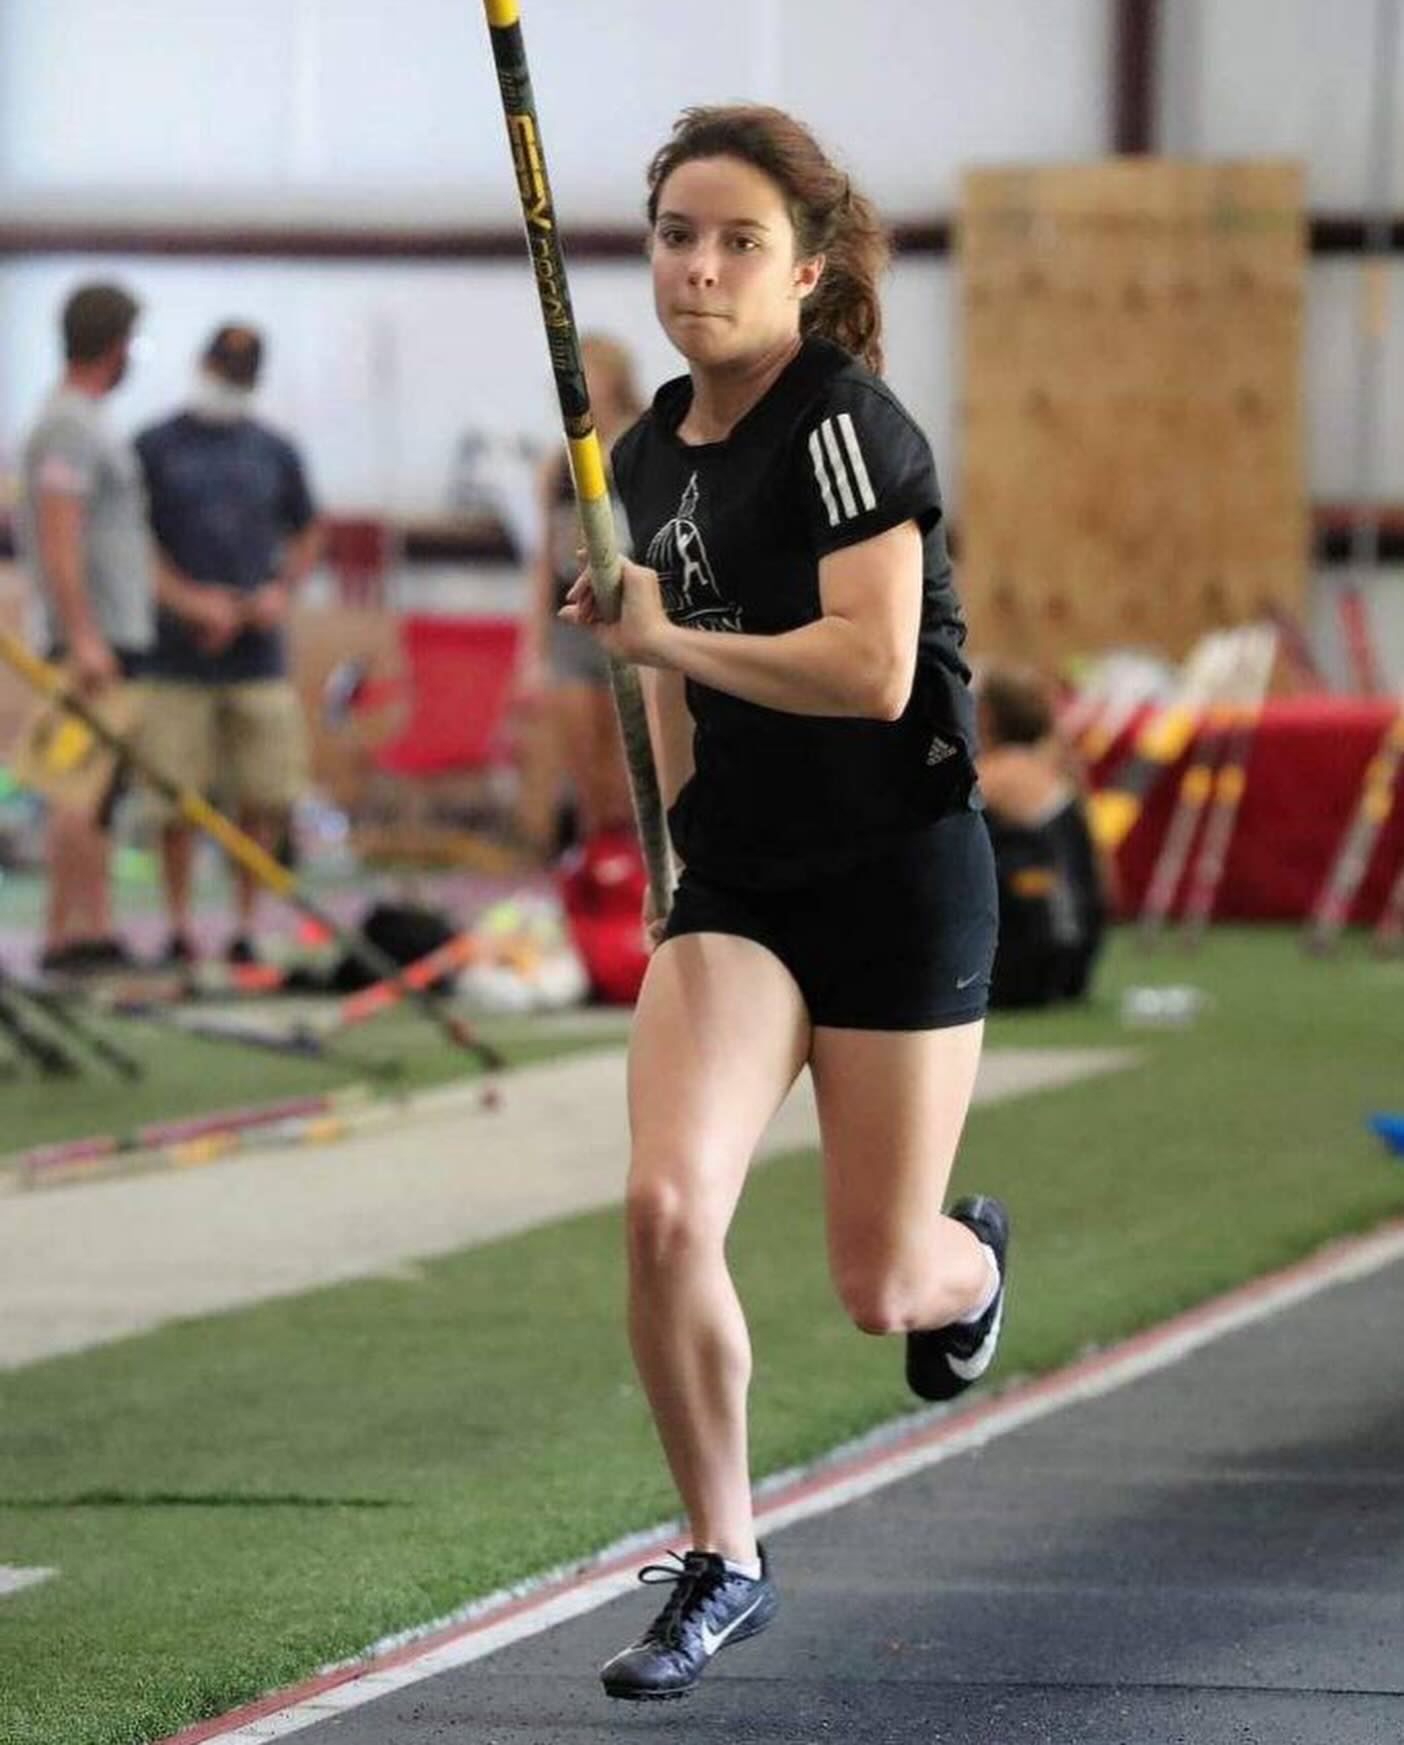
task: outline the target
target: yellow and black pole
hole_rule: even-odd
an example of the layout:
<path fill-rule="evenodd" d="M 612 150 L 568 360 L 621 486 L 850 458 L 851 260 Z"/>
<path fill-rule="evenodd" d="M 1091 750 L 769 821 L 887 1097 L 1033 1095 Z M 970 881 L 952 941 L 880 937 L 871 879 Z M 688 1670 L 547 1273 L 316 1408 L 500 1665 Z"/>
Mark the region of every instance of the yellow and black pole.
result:
<path fill-rule="evenodd" d="M 9 632 L 0 628 L 0 658 L 34 689 L 83 723 L 92 735 L 163 797 L 187 823 L 212 838 L 265 889 L 280 896 L 316 922 L 346 952 L 375 974 L 409 995 L 455 1044 L 475 1053 L 485 1067 L 496 1068 L 504 1063 L 496 1050 L 475 1035 L 461 1019 L 445 1009 L 431 991 L 417 984 L 416 978 L 358 930 L 342 925 L 308 894 L 294 874 L 193 789 L 181 785 L 137 749 L 128 737 L 114 730 L 81 694 L 71 689 L 60 669 L 39 657 Z"/>
<path fill-rule="evenodd" d="M 517 0 L 484 0 L 485 9 L 525 229 L 569 451 L 574 488 L 584 533 L 591 583 L 599 609 L 608 622 L 617 619 L 620 608 L 620 564 L 603 457 L 594 424 L 525 52 Z M 636 817 L 647 869 L 653 910 L 660 917 L 668 913 L 673 876 L 639 673 L 631 664 L 611 660 L 611 682 L 623 738 Z"/>

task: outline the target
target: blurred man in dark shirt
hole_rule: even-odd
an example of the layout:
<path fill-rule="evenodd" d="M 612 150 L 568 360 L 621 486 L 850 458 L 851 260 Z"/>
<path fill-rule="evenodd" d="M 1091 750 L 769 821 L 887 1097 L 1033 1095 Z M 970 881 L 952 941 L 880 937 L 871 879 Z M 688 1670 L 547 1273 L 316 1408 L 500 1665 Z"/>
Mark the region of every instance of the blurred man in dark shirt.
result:
<path fill-rule="evenodd" d="M 145 472 L 156 552 L 157 638 L 150 665 L 151 700 L 142 743 L 165 771 L 230 808 L 242 826 L 269 848 L 275 846 L 305 779 L 305 729 L 296 693 L 287 676 L 286 626 L 293 591 L 316 561 L 321 544 L 316 512 L 298 452 L 287 438 L 252 416 L 251 405 L 263 358 L 262 337 L 248 325 L 226 324 L 216 331 L 202 355 L 197 393 L 189 408 L 141 433 L 135 445 Z M 162 866 L 169 921 L 168 962 L 186 962 L 193 956 L 189 920 L 192 839 L 189 829 L 168 813 L 163 819 Z M 237 928 L 227 950 L 231 961 L 253 961 L 254 880 L 237 868 Z"/>

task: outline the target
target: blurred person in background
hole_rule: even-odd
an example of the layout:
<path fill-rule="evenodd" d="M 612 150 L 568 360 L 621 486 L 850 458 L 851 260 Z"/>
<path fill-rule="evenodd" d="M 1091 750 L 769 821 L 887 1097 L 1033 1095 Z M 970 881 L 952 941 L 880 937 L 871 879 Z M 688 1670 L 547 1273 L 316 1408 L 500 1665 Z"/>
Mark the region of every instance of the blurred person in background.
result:
<path fill-rule="evenodd" d="M 40 643 L 89 702 L 101 705 L 106 719 L 119 729 L 133 725 L 138 697 L 123 681 L 140 673 L 152 640 L 152 578 L 142 478 L 132 447 L 109 422 L 103 403 L 126 376 L 139 303 L 124 287 L 106 282 L 77 287 L 63 305 L 60 323 L 65 364 L 62 379 L 43 404 L 23 446 L 21 503 L 17 529 L 22 558 L 36 583 Z M 40 968 L 70 973 L 121 967 L 131 960 L 113 930 L 109 884 L 111 810 L 118 782 L 109 758 L 94 765 L 97 781 L 48 788 L 47 852 L 48 888 Z"/>
<path fill-rule="evenodd" d="M 582 536 L 566 449 L 553 452 L 540 472 L 539 489 L 541 536 L 531 565 L 528 603 L 519 650 L 516 692 L 523 705 L 539 698 L 547 711 L 555 761 L 563 768 L 574 798 L 576 836 L 587 842 L 604 830 L 631 826 L 632 812 L 623 750 L 613 704 L 607 656 L 587 628 L 556 617 L 580 571 Z M 592 410 L 604 453 L 644 410 L 630 354 L 622 344 L 605 334 L 584 335 L 581 347 Z M 625 513 L 611 482 L 611 498 L 621 549 L 627 549 Z"/>
<path fill-rule="evenodd" d="M 245 323 L 219 326 L 200 356 L 196 391 L 188 407 L 141 433 L 136 445 L 146 480 L 156 552 L 157 627 L 143 745 L 168 774 L 206 794 L 214 790 L 245 830 L 271 851 L 277 846 L 306 778 L 306 732 L 299 700 L 287 674 L 286 630 L 293 592 L 317 561 L 322 537 L 301 458 L 293 443 L 252 414 L 264 352 L 261 335 Z M 195 956 L 190 927 L 192 832 L 164 811 L 160 854 L 169 930 L 163 961 L 180 965 Z M 241 865 L 236 870 L 236 928 L 225 953 L 231 963 L 252 963 L 255 881 Z"/>
<path fill-rule="evenodd" d="M 1103 875 L 1087 824 L 1080 788 L 1067 771 L 1065 755 L 1057 736 L 1050 693 L 1037 672 L 1011 664 L 993 663 L 982 669 L 976 681 L 977 719 L 982 750 L 977 764 L 998 876 L 1000 929 L 990 995 L 992 1007 L 1041 1006 L 1086 995 L 1107 919 Z"/>

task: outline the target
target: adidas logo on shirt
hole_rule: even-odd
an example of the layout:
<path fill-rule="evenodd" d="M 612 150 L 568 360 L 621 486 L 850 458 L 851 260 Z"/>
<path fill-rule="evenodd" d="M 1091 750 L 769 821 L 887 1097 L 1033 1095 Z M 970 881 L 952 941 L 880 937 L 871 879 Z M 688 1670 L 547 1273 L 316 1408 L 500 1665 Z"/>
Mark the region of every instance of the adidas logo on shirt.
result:
<path fill-rule="evenodd" d="M 819 490 L 832 527 L 876 508 L 876 499 L 851 415 L 846 411 L 823 420 L 810 435 L 808 446 Z"/>

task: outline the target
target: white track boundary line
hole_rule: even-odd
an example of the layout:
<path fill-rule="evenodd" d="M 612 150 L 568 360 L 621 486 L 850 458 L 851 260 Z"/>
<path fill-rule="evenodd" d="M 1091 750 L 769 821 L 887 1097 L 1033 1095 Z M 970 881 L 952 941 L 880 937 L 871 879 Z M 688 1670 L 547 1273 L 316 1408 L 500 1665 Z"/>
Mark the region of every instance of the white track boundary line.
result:
<path fill-rule="evenodd" d="M 57 1573 L 56 1569 L 45 1567 L 20 1567 L 0 1564 L 0 1597 L 18 1592 L 52 1578 Z"/>
<path fill-rule="evenodd" d="M 1396 1220 L 1367 1235 L 1332 1244 L 1300 1262 L 1241 1287 L 1068 1366 L 967 1408 L 943 1408 L 877 1431 L 801 1471 L 779 1475 L 758 1488 L 757 1527 L 764 1535 L 835 1509 L 1074 1405 L 1097 1398 L 1166 1368 L 1228 1334 L 1260 1322 L 1336 1286 L 1365 1278 L 1404 1258 L 1404 1220 Z M 449 1618 L 374 1645 L 354 1661 L 328 1669 L 303 1683 L 170 1736 L 157 1745 L 263 1745 L 500 1650 L 635 1591 L 637 1563 L 683 1543 L 673 1529 L 661 1528 L 618 1542 L 584 1564 L 557 1570 L 475 1602 Z"/>

